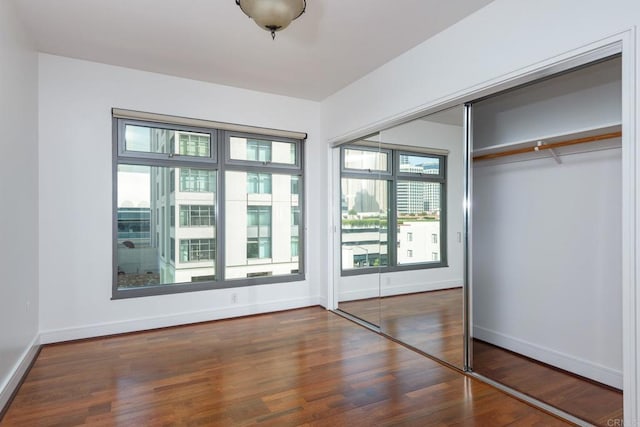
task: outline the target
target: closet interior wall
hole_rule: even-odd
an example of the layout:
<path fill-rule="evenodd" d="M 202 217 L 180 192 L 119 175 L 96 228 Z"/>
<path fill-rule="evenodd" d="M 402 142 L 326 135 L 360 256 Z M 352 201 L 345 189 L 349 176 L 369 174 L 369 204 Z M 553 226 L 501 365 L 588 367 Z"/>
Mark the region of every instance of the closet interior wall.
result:
<path fill-rule="evenodd" d="M 622 247 L 621 214 L 622 203 L 620 138 L 615 136 L 621 129 L 621 59 L 617 57 L 486 99 L 473 104 L 473 157 L 510 150 L 610 133 L 614 137 L 554 149 L 474 161 L 472 168 L 472 218 L 471 267 L 472 311 L 471 334 L 475 338 L 618 389 L 622 389 Z M 482 373 L 482 366 L 472 366 L 474 371 Z"/>

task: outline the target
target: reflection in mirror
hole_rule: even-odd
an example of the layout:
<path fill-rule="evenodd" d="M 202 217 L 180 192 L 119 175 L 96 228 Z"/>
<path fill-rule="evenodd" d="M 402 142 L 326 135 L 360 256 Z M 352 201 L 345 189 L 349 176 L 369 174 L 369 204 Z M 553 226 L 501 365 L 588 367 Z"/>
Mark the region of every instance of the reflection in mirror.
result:
<path fill-rule="evenodd" d="M 382 273 L 381 302 L 380 311 L 382 332 L 412 347 L 461 369 L 464 367 L 463 308 L 463 249 L 462 242 L 463 158 L 464 138 L 462 105 L 379 132 L 383 143 L 393 149 L 397 170 L 394 174 L 393 204 L 396 246 L 391 269 Z"/>
<path fill-rule="evenodd" d="M 388 230 L 387 217 L 389 194 L 389 185 L 384 176 L 390 174 L 390 152 L 380 149 L 377 134 L 341 149 L 340 164 L 340 216 L 341 230 L 340 251 L 341 271 L 338 289 L 338 309 L 347 313 L 376 327 L 380 325 L 379 305 L 380 287 L 380 267 L 388 265 Z M 367 145 L 358 146 L 358 143 Z"/>
<path fill-rule="evenodd" d="M 459 368 L 464 368 L 463 346 L 463 248 L 462 244 L 463 156 L 464 141 L 463 122 L 463 107 L 459 106 L 384 130 L 374 136 L 340 147 L 341 245 L 340 276 L 337 289 L 340 310 L 379 326 L 382 332 L 419 350 Z"/>

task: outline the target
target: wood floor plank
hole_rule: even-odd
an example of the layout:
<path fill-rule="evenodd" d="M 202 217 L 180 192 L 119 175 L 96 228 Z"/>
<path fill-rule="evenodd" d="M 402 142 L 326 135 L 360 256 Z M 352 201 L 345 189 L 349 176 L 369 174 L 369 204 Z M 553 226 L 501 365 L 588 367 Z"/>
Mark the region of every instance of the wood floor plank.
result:
<path fill-rule="evenodd" d="M 343 302 L 339 304 L 341 310 L 381 327 L 382 332 L 398 340 L 461 369 L 463 368 L 463 349 L 464 345 L 463 328 L 463 288 L 452 288 L 448 289 Z"/>
<path fill-rule="evenodd" d="M 580 377 L 479 340 L 473 340 L 474 371 L 494 380 L 598 426 L 609 426 L 619 424 L 623 418 L 623 396 L 622 392 Z"/>
<path fill-rule="evenodd" d="M 2 426 L 155 426 L 186 425 L 190 426 L 309 425 L 325 426 L 460 425 L 568 425 L 562 421 L 508 396 L 489 386 L 443 366 L 400 345 L 319 307 L 291 311 L 45 346 L 1 422 Z"/>

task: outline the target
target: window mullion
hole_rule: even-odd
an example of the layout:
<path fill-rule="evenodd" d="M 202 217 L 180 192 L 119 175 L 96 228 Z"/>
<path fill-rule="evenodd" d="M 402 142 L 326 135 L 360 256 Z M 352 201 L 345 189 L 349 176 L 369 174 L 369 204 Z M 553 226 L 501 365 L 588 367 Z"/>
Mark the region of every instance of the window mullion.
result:
<path fill-rule="evenodd" d="M 288 196 L 290 211 L 302 205 L 302 141 L 283 138 L 272 139 L 259 135 L 248 135 L 249 139 L 256 141 L 256 158 L 266 163 L 232 162 L 228 151 L 228 131 L 114 118 L 113 124 L 114 218 L 114 270 L 113 299 L 263 283 L 285 282 L 302 279 L 302 248 L 293 247 L 294 239 L 300 239 L 302 233 L 293 233 L 291 215 L 279 207 L 259 221 L 257 228 L 258 252 L 270 258 L 290 253 L 291 271 L 277 271 L 276 263 L 269 264 L 272 277 L 254 277 L 262 274 L 246 274 L 247 279 L 226 278 L 227 238 L 237 240 L 236 225 L 227 230 L 228 221 L 245 215 L 237 212 L 233 201 L 227 203 L 226 196 L 241 189 L 240 182 L 228 182 L 228 172 L 255 173 L 256 205 L 267 203 L 263 196 L 277 191 Z M 134 276 L 145 281 L 133 289 L 123 288 L 124 278 Z M 132 241 L 124 235 L 146 235 L 145 240 Z M 143 219 L 128 219 L 132 212 Z M 284 223 L 277 225 L 276 220 L 285 216 Z M 199 269 L 200 277 L 192 276 L 192 272 Z M 299 256 L 300 262 L 293 262 L 293 256 Z M 275 203 L 272 195 L 270 205 Z"/>

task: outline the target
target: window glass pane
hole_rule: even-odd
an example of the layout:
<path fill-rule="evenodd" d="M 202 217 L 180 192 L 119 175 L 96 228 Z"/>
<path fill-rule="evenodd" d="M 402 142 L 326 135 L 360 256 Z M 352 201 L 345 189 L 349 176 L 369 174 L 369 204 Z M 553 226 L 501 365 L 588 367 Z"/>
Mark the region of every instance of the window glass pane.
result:
<path fill-rule="evenodd" d="M 173 130 L 142 126 L 130 125 L 125 125 L 125 151 L 167 154 L 175 154 L 183 156 L 211 157 L 211 144 L 210 135 L 202 133 Z"/>
<path fill-rule="evenodd" d="M 179 192 L 202 193 L 216 193 L 216 171 L 187 168 L 181 168 L 179 171 Z"/>
<path fill-rule="evenodd" d="M 179 141 L 179 146 L 176 154 L 202 157 L 210 157 L 210 144 L 209 135 L 181 132 L 177 134 Z"/>
<path fill-rule="evenodd" d="M 137 288 L 195 281 L 196 276 L 215 276 L 215 184 L 210 192 L 200 192 L 196 195 L 181 191 L 168 191 L 163 195 L 157 188 L 180 188 L 169 183 L 191 169 L 130 165 L 120 164 L 117 173 L 117 284 L 119 289 Z M 215 182 L 216 171 L 207 171 L 206 176 Z M 179 222 L 175 223 L 176 215 Z"/>
<path fill-rule="evenodd" d="M 192 205 L 180 205 L 180 227 L 207 227 L 215 225 L 215 211 L 213 205 Z"/>
<path fill-rule="evenodd" d="M 399 159 L 400 159 L 399 172 L 423 174 L 438 175 L 440 174 L 440 158 L 436 157 L 426 156 L 411 154 L 400 154 Z"/>
<path fill-rule="evenodd" d="M 368 150 L 363 150 L 351 148 L 345 148 L 343 152 L 344 158 L 344 167 L 347 169 L 352 169 L 372 171 L 388 171 L 388 152 L 383 152 Z"/>
<path fill-rule="evenodd" d="M 298 176 L 292 176 L 291 179 L 291 194 L 298 195 L 300 194 L 300 190 L 299 185 L 300 180 Z"/>
<path fill-rule="evenodd" d="M 440 261 L 440 222 L 441 192 L 442 184 L 417 181 L 399 180 L 397 185 L 398 257 L 398 265 Z"/>
<path fill-rule="evenodd" d="M 241 137 L 230 137 L 230 159 L 235 160 L 253 161 L 264 163 L 296 164 L 297 150 L 297 146 L 295 143 L 247 138 Z"/>
<path fill-rule="evenodd" d="M 235 279 L 251 277 L 289 275 L 291 271 L 299 269 L 298 246 L 292 243 L 297 240 L 299 233 L 299 208 L 299 196 L 291 192 L 293 176 L 285 174 L 270 174 L 239 171 L 227 171 L 225 191 L 226 223 L 225 256 L 226 260 L 225 275 L 226 279 Z"/>
<path fill-rule="evenodd" d="M 341 180 L 342 196 L 342 227 L 342 269 L 346 270 L 370 267 L 384 266 L 388 265 L 388 233 L 387 220 L 388 198 L 388 182 L 384 180 L 344 178 Z"/>
<path fill-rule="evenodd" d="M 215 261 L 215 239 L 180 239 L 180 263 L 198 263 L 204 261 Z"/>
<path fill-rule="evenodd" d="M 255 173 L 247 172 L 247 193 L 252 194 L 271 194 L 271 174 L 267 173 Z"/>

